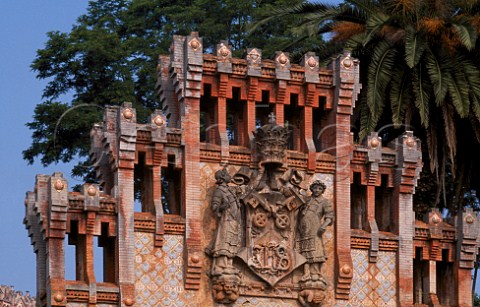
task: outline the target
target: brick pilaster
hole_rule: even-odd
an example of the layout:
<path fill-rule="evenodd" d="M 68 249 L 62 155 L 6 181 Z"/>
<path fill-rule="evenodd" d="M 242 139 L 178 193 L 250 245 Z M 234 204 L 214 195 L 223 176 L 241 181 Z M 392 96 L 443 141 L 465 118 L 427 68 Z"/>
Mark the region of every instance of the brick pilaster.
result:
<path fill-rule="evenodd" d="M 133 306 L 135 298 L 134 284 L 135 280 L 134 263 L 134 167 L 136 140 L 136 113 L 130 103 L 124 103 L 123 107 L 117 108 L 116 121 L 118 128 L 117 160 L 115 162 L 115 195 L 119 205 L 118 215 L 117 256 L 117 279 L 120 289 L 120 298 L 121 306 Z"/>
<path fill-rule="evenodd" d="M 358 67 L 353 64 L 353 60 L 348 55 L 337 58 L 332 64 L 334 75 L 336 110 L 334 122 L 336 123 L 335 130 L 335 147 L 332 153 L 336 156 L 335 187 L 335 211 L 336 217 L 335 224 L 336 276 L 336 298 L 345 300 L 349 298 L 350 288 L 353 272 L 350 241 L 351 233 L 350 217 L 351 213 L 350 202 L 350 184 L 351 180 L 350 159 L 352 152 L 350 126 L 350 117 L 354 100 L 353 96 L 356 77 L 358 73 Z M 347 65 L 347 60 L 351 61 L 351 65 Z"/>
<path fill-rule="evenodd" d="M 64 241 L 66 233 L 66 228 L 68 201 L 68 187 L 67 182 L 61 173 L 55 173 L 48 179 L 48 224 L 46 233 L 47 247 L 47 302 L 53 306 L 66 306 L 67 299 L 65 285 L 65 262 Z"/>
<path fill-rule="evenodd" d="M 43 236 L 40 214 L 37 210 L 36 205 L 36 193 L 32 192 L 27 192 L 25 201 L 26 215 L 24 222 L 33 246 L 34 252 L 36 255 L 36 286 L 37 292 L 36 297 L 41 298 L 46 292 L 46 245 Z M 38 299 L 36 306 L 40 307 L 41 305 L 40 299 Z M 37 183 L 40 178 L 46 178 L 43 176 L 37 176 Z"/>
<path fill-rule="evenodd" d="M 203 252 L 201 244 L 201 222 L 200 209 L 202 205 L 199 179 L 200 177 L 200 101 L 202 75 L 203 55 L 202 41 L 196 32 L 190 35 L 186 37 L 183 47 L 184 53 L 183 66 L 185 85 L 184 84 L 185 94 L 183 100 L 184 107 L 181 111 L 182 117 L 182 126 L 184 146 L 184 164 L 182 180 L 182 188 L 183 194 L 182 201 L 186 214 L 186 251 L 184 254 L 186 266 L 185 275 L 186 282 L 185 287 L 187 289 L 198 290 L 200 286 L 200 274 L 198 266 L 202 266 Z"/>
<path fill-rule="evenodd" d="M 225 93 L 221 93 L 219 90 L 219 94 L 218 101 L 216 107 L 217 107 L 215 111 L 216 118 L 215 122 L 219 125 L 217 126 L 218 130 L 218 133 L 220 141 L 219 143 L 221 147 L 221 163 L 224 164 L 228 162 L 229 156 L 229 140 L 227 134 L 227 124 L 226 120 L 227 114 L 227 105 Z M 228 81 L 228 75 L 221 75 L 226 77 Z"/>
<path fill-rule="evenodd" d="M 395 229 L 399 237 L 399 242 L 397 264 L 397 295 L 400 306 L 410 306 L 414 303 L 413 282 L 413 264 L 414 252 L 413 247 L 414 229 L 413 195 L 417 180 L 422 166 L 420 141 L 414 137 L 412 132 L 408 131 L 388 145 L 397 152 L 396 157 L 396 165 L 394 187 L 394 212 Z"/>
<path fill-rule="evenodd" d="M 154 212 L 156 221 L 155 232 L 155 246 L 159 247 L 163 246 L 164 236 L 164 214 L 162 204 L 162 193 L 161 170 L 161 165 L 164 158 L 164 143 L 167 139 L 167 135 L 166 131 L 167 121 L 166 116 L 161 111 L 157 110 L 150 116 L 149 120 L 152 131 L 152 140 L 153 144 L 152 153 L 153 158 L 152 177 L 152 190 L 153 204 L 156 212 Z"/>

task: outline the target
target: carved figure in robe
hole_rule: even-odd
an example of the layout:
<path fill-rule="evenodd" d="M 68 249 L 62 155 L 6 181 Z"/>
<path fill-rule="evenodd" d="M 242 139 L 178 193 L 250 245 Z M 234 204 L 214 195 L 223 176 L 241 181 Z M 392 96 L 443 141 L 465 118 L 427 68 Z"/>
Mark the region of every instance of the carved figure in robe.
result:
<path fill-rule="evenodd" d="M 212 275 L 229 274 L 234 274 L 236 270 L 233 267 L 233 260 L 240 248 L 242 239 L 241 210 L 241 205 L 239 200 L 233 187 L 227 186 L 231 179 L 226 169 L 216 171 L 215 176 L 217 186 L 213 193 L 211 204 L 213 210 L 217 217 L 218 221 L 214 242 L 211 251 L 213 258 Z"/>
<path fill-rule="evenodd" d="M 323 240 L 323 235 L 329 225 L 333 224 L 334 214 L 330 202 L 322 196 L 326 188 L 325 184 L 318 180 L 309 185 L 312 195 L 308 201 L 303 205 L 299 211 L 297 229 L 298 233 L 297 240 L 299 251 L 307 260 L 304 266 L 304 273 L 301 279 L 302 282 L 313 281 L 317 281 L 326 284 L 321 272 L 322 265 L 327 260 Z"/>

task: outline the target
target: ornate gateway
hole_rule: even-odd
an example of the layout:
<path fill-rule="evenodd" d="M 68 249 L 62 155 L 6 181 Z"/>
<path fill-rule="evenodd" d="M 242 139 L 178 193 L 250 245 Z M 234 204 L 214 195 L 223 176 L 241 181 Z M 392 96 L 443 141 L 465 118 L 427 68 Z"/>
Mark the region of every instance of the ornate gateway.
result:
<path fill-rule="evenodd" d="M 211 206 L 217 217 L 218 223 L 214 241 L 208 251 L 213 258 L 211 273 L 214 298 L 219 303 L 232 303 L 240 296 L 241 288 L 252 289 L 251 283 L 261 283 L 263 288 L 275 289 L 282 280 L 298 269 L 300 273 L 289 283 L 284 296 L 290 298 L 297 298 L 303 306 L 320 306 L 325 296 L 324 292 L 328 285 L 322 274 L 321 268 L 326 259 L 322 238 L 327 226 L 333 223 L 333 211 L 329 201 L 321 197 L 326 187 L 321 181 L 314 181 L 310 186 L 311 194 L 306 190 L 303 175 L 293 169 L 286 168 L 285 158 L 288 142 L 288 129 L 275 124 L 275 118 L 271 114 L 270 123 L 258 129 L 255 133 L 255 137 L 259 163 L 258 171 L 243 167 L 231 177 L 226 168 L 216 172 L 215 177 L 217 185 L 212 197 Z"/>

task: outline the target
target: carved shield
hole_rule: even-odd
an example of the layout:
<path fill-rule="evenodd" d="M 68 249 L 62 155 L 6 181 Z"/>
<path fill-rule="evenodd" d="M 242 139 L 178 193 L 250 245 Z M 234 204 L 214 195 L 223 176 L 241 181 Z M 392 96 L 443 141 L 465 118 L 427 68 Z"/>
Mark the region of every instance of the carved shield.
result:
<path fill-rule="evenodd" d="M 252 191 L 242 198 L 246 208 L 246 247 L 241 250 L 237 256 L 241 258 L 254 273 L 272 286 L 288 275 L 299 266 L 306 262 L 305 258 L 300 254 L 295 251 L 295 232 L 296 218 L 295 209 L 299 207 L 302 203 L 301 197 L 293 192 L 288 198 L 278 191 L 272 191 L 264 193 L 259 193 L 256 191 Z"/>

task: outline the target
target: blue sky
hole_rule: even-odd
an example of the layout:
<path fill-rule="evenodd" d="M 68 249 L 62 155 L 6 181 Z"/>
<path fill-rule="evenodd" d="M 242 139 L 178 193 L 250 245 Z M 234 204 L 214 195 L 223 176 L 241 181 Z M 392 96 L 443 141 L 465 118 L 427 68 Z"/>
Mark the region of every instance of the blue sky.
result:
<path fill-rule="evenodd" d="M 21 152 L 29 146 L 31 133 L 24 123 L 31 121 L 35 105 L 41 101 L 42 92 L 45 82 L 37 79 L 29 67 L 36 54 L 36 50 L 43 48 L 47 38 L 46 33 L 52 30 L 69 31 L 79 15 L 85 12 L 88 4 L 87 0 L 2 0 L 0 6 L 0 31 L 2 39 L 0 46 L 0 101 L 3 117 L 0 121 L 0 155 L 2 163 L 0 174 L 0 242 L 0 284 L 13 285 L 16 290 L 36 292 L 35 255 L 23 223 L 25 192 L 33 190 L 36 173 L 51 174 L 55 171 L 61 171 L 68 175 L 72 166 L 66 165 L 55 165 L 45 168 L 38 164 L 29 166 L 22 158 Z"/>

